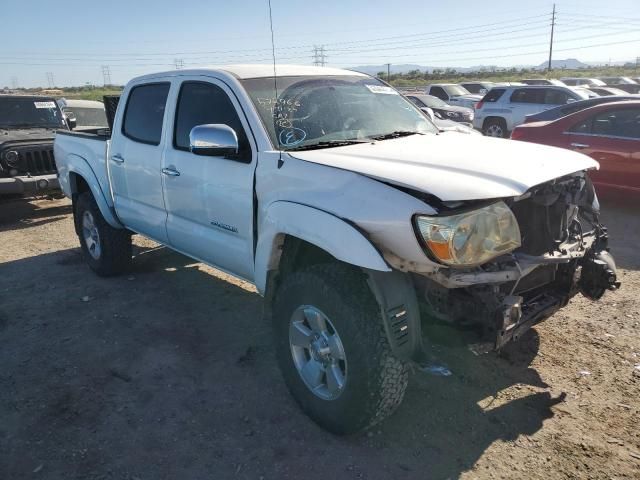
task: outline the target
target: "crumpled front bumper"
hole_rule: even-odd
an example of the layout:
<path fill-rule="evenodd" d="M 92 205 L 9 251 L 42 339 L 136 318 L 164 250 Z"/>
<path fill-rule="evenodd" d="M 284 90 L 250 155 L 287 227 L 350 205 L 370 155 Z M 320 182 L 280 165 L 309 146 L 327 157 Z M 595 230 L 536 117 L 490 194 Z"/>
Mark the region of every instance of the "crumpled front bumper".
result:
<path fill-rule="evenodd" d="M 0 195 L 24 195 L 42 193 L 52 190 L 56 190 L 60 188 L 59 182 L 56 174 L 46 174 L 48 175 L 30 176 L 19 176 L 7 178 L 0 178 Z"/>

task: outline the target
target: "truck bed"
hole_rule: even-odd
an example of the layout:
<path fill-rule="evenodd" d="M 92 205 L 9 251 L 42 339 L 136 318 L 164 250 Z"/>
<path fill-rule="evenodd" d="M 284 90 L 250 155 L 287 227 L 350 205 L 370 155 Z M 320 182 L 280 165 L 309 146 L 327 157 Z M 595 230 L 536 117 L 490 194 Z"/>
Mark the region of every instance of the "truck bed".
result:
<path fill-rule="evenodd" d="M 109 196 L 109 184 L 107 173 L 106 161 L 110 140 L 110 130 L 102 128 L 91 131 L 74 132 L 58 130 L 54 143 L 54 153 L 58 170 L 58 175 L 61 187 L 66 196 L 71 197 L 72 190 L 71 185 L 73 173 L 86 173 L 91 175 L 99 185 L 101 190 Z"/>

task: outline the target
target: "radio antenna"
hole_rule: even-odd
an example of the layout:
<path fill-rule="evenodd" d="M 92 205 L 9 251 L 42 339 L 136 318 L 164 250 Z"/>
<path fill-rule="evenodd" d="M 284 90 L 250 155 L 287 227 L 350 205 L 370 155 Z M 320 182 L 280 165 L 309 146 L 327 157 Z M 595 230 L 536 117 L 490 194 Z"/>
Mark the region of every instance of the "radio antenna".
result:
<path fill-rule="evenodd" d="M 271 34 L 272 54 L 273 65 L 274 81 L 275 103 L 274 105 L 275 111 L 278 111 L 278 96 L 277 83 L 276 62 L 275 43 L 274 38 L 274 34 L 272 12 L 271 0 L 268 0 L 269 11 L 270 29 Z M 282 151 L 279 144 L 278 149 L 280 152 L 278 163 L 278 168 L 282 168 L 281 167 L 283 163 L 282 156 Z"/>

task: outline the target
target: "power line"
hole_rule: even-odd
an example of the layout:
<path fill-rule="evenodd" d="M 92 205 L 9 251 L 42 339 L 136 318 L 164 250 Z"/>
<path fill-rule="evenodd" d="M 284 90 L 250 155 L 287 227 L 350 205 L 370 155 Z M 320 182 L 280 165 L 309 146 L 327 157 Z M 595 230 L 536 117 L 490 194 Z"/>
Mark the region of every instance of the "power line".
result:
<path fill-rule="evenodd" d="M 462 32 L 475 29 L 486 27 L 492 27 L 498 25 L 511 24 L 549 16 L 548 14 L 517 18 L 510 20 L 469 26 L 443 30 L 384 37 L 372 38 L 361 40 L 327 43 L 323 44 L 326 46 L 336 45 L 337 46 L 357 44 L 369 44 L 374 41 L 396 40 L 402 38 L 422 37 L 431 38 L 439 38 L 438 34 L 445 33 Z M 216 54 L 246 52 L 259 52 L 270 51 L 270 48 L 263 48 L 259 49 L 244 49 L 226 50 L 169 52 L 159 53 L 135 53 L 127 52 L 103 53 L 87 52 L 65 53 L 52 53 L 49 55 L 71 55 L 96 57 L 103 54 L 105 57 L 112 56 L 165 56 L 207 54 Z M 277 50 L 308 50 L 316 45 L 296 45 L 292 46 L 279 47 Z M 45 55 L 41 52 L 15 52 L 16 54 L 27 55 Z M 505 28 L 512 28 L 520 25 L 513 25 Z M 521 25 L 532 25 L 530 22 Z"/>

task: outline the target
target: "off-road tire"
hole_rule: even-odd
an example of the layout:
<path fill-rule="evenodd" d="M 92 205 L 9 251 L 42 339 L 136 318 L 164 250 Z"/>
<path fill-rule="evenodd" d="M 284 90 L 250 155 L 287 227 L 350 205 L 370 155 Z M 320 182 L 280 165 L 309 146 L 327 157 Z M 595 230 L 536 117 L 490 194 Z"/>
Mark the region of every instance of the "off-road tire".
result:
<path fill-rule="evenodd" d="M 105 221 L 91 192 L 84 192 L 77 197 L 74 213 L 74 218 L 84 260 L 95 273 L 101 276 L 113 276 L 124 272 L 130 267 L 132 259 L 132 247 L 131 234 L 127 229 L 115 229 Z M 99 235 L 101 246 L 101 252 L 99 258 L 95 258 L 90 254 L 82 232 L 82 222 L 83 216 L 86 211 L 90 212 L 93 217 Z"/>
<path fill-rule="evenodd" d="M 491 118 L 484 123 L 482 131 L 485 136 L 489 136 L 499 138 L 507 138 L 509 133 L 507 129 L 506 121 L 501 118 Z M 501 132 L 501 134 L 496 134 L 497 130 Z"/>
<path fill-rule="evenodd" d="M 313 266 L 301 271 L 292 273 L 283 279 L 277 290 L 274 301 L 273 316 L 277 358 L 286 384 L 292 395 L 306 414 L 322 427 L 336 434 L 351 434 L 375 425 L 394 412 L 402 401 L 408 381 L 407 365 L 393 356 L 383 326 L 380 309 L 366 282 L 365 275 L 358 269 L 339 262 Z M 306 386 L 294 364 L 289 339 L 289 326 L 293 312 L 302 305 L 309 305 L 320 309 L 331 321 L 341 338 L 347 361 L 347 377 L 344 389 L 337 399 L 325 400 L 317 396 Z"/>

